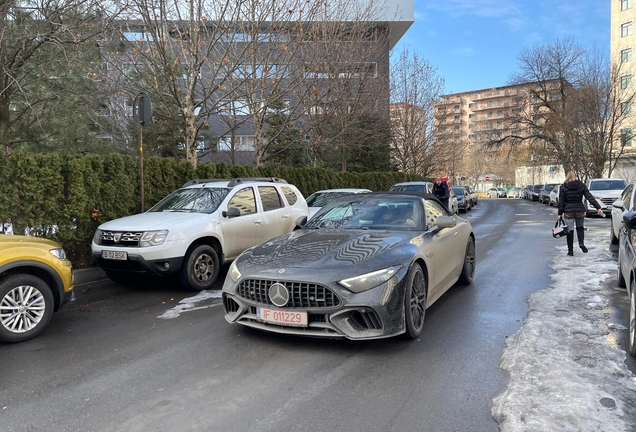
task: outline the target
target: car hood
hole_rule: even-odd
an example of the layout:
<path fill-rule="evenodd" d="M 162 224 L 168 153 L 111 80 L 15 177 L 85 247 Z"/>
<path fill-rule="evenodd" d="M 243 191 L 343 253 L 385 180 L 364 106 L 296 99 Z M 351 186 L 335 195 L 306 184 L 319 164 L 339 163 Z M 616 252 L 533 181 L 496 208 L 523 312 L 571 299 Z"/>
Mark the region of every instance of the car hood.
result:
<path fill-rule="evenodd" d="M 591 194 L 596 197 L 607 198 L 617 198 L 621 195 L 622 191 L 623 190 L 598 190 L 596 191 L 590 191 Z"/>
<path fill-rule="evenodd" d="M 126 230 L 145 231 L 152 230 L 169 229 L 183 222 L 191 224 L 198 219 L 210 219 L 212 214 L 197 213 L 189 212 L 149 212 L 125 217 L 113 220 L 100 225 L 98 229 L 105 230 L 119 231 Z"/>
<path fill-rule="evenodd" d="M 4 234 L 0 236 L 0 249 L 12 247 L 18 247 L 38 245 L 43 245 L 49 247 L 59 248 L 60 246 L 57 242 L 44 238 L 32 236 L 14 235 L 8 235 Z"/>
<path fill-rule="evenodd" d="M 310 269 L 321 270 L 347 269 L 353 265 L 368 264 L 370 271 L 383 267 L 402 263 L 407 255 L 412 258 L 416 253 L 416 246 L 410 241 L 421 233 L 413 231 L 389 231 L 329 229 L 301 229 L 270 240 L 243 253 L 237 260 L 237 265 L 242 273 L 256 273 L 261 274 L 269 272 L 276 274 L 296 268 L 302 273 Z"/>

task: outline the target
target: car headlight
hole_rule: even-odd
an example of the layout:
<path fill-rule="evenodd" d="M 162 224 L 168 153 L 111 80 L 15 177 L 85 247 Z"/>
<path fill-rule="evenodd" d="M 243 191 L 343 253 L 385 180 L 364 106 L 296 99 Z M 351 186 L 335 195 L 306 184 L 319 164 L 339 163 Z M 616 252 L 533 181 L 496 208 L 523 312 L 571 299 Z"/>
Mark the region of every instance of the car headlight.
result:
<path fill-rule="evenodd" d="M 165 240 L 168 234 L 168 230 L 161 230 L 159 231 L 150 231 L 144 232 L 140 240 L 139 245 L 141 247 L 157 246 L 162 244 Z"/>
<path fill-rule="evenodd" d="M 55 248 L 57 249 L 53 249 L 49 250 L 49 252 L 59 259 L 62 260 L 67 260 L 67 257 L 65 252 L 64 249 L 60 248 Z"/>
<path fill-rule="evenodd" d="M 236 265 L 236 260 L 234 260 L 231 264 L 228 271 L 228 275 L 229 275 L 233 282 L 237 282 L 238 280 L 241 276 L 241 274 Z"/>
<path fill-rule="evenodd" d="M 93 242 L 96 244 L 100 244 L 101 229 L 97 229 L 95 233 L 93 238 Z"/>
<path fill-rule="evenodd" d="M 375 287 L 387 281 L 399 270 L 400 266 L 395 266 L 376 271 L 339 281 L 338 283 L 349 290 L 357 293 L 365 291 Z"/>

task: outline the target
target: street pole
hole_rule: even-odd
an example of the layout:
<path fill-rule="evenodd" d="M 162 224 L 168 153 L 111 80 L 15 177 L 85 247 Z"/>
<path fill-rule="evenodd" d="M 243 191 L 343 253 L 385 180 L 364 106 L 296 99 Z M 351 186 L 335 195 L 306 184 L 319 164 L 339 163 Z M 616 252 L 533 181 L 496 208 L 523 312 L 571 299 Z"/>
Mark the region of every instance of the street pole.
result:
<path fill-rule="evenodd" d="M 142 131 L 144 122 L 142 117 L 143 113 L 142 105 L 143 101 L 142 97 L 137 99 L 138 107 L 137 106 L 138 119 L 139 145 L 140 183 L 140 201 L 141 213 L 145 212 L 144 193 L 144 184 L 143 161 L 143 135 Z"/>

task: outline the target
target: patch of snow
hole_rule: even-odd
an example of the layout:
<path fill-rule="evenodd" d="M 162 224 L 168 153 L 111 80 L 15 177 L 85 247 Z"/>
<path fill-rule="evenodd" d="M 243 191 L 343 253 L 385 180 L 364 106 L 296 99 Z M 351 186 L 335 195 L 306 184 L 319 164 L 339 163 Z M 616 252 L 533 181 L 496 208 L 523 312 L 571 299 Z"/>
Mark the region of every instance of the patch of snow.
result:
<path fill-rule="evenodd" d="M 549 265 L 556 271 L 551 277 L 554 283 L 548 288 L 531 294 L 528 298 L 529 311 L 519 332 L 507 340 L 500 367 L 511 374 L 507 389 L 493 400 L 492 415 L 498 423 L 501 432 L 552 431 L 582 432 L 586 431 L 625 432 L 634 430 L 636 379 L 625 364 L 626 350 L 618 344 L 618 332 L 627 330 L 624 326 L 609 322 L 608 301 L 605 293 L 610 293 L 613 288 L 603 286 L 616 272 L 616 261 L 607 247 L 609 243 L 607 228 L 593 227 L 586 232 L 586 243 L 593 246 L 586 255 L 575 246 L 575 257 L 567 257 L 565 242 L 556 247 L 557 252 Z"/>
<path fill-rule="evenodd" d="M 190 311 L 203 309 L 219 305 L 219 303 L 208 304 L 199 306 L 199 303 L 209 299 L 217 299 L 222 297 L 222 294 L 220 290 L 211 291 L 203 290 L 195 296 L 183 299 L 174 307 L 165 312 L 156 318 L 167 319 L 177 318 L 182 313 Z"/>

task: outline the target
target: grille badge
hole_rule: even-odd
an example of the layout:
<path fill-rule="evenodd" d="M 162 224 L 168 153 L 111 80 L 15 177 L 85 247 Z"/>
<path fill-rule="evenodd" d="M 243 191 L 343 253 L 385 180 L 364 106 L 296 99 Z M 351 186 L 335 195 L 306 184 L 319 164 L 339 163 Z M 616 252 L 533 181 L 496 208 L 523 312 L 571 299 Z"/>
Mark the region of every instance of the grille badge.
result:
<path fill-rule="evenodd" d="M 285 306 L 289 300 L 289 292 L 287 288 L 283 285 L 279 283 L 275 283 L 270 286 L 268 293 L 269 297 L 273 304 L 279 307 Z"/>

